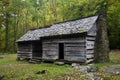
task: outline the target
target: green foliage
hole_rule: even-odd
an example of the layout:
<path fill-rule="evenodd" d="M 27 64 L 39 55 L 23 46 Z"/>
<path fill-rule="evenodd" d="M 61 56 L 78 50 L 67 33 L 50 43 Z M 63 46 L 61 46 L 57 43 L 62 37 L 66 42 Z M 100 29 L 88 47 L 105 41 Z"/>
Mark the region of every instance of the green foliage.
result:
<path fill-rule="evenodd" d="M 4 51 L 8 52 L 9 51 L 13 51 L 15 47 L 16 48 L 15 44 L 15 40 L 17 39 L 29 30 L 29 29 L 38 27 L 42 27 L 46 25 L 51 25 L 55 23 L 75 19 L 86 16 L 92 15 L 100 11 L 105 11 L 107 14 L 108 27 L 109 33 L 110 47 L 113 48 L 120 48 L 120 16 L 119 11 L 120 13 L 120 6 L 119 8 L 120 2 L 119 0 L 114 1 L 112 0 L 107 1 L 109 0 L 1 0 L 0 3 L 0 51 Z M 6 17 L 6 14 L 10 15 L 8 16 L 10 17 Z M 8 18 L 8 23 L 6 23 L 6 21 Z M 5 33 L 7 29 L 8 29 L 7 33 Z M 8 50 L 4 49 L 8 47 Z M 8 42 L 6 46 L 6 41 Z M 5 36 L 10 35 L 7 37 Z M 9 40 L 6 40 L 7 39 Z"/>

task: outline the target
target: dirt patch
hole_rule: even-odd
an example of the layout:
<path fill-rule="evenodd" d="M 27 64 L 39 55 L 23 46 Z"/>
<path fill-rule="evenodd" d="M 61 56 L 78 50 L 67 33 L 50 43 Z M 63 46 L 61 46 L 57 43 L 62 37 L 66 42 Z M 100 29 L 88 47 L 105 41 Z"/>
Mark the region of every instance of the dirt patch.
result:
<path fill-rule="evenodd" d="M 5 56 L 0 56 L 0 60 L 1 59 L 5 58 Z"/>

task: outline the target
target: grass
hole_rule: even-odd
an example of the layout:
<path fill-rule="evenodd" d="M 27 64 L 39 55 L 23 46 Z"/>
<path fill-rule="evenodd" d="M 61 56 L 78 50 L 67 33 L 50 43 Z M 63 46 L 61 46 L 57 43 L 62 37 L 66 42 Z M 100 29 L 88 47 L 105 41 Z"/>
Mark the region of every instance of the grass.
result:
<path fill-rule="evenodd" d="M 60 66 L 53 64 L 42 63 L 40 64 L 30 64 L 26 62 L 22 61 L 16 61 L 16 54 L 9 54 L 5 55 L 2 55 L 6 58 L 0 59 L 0 73 L 4 75 L 5 76 L 3 80 L 48 80 L 53 79 L 61 75 L 66 73 L 66 69 L 69 68 L 71 68 L 70 65 L 66 65 Z M 34 74 L 38 71 L 42 71 L 40 70 L 47 70 L 47 73 L 45 74 Z"/>
<path fill-rule="evenodd" d="M 2 59 L 0 59 L 0 73 L 4 75 L 5 77 L 4 76 L 3 80 L 67 80 L 68 76 L 72 79 L 70 80 L 88 80 L 84 77 L 81 77 L 81 72 L 77 72 L 72 69 L 70 65 L 66 65 L 60 66 L 53 64 L 48 63 L 34 64 L 30 64 L 26 62 L 22 61 L 16 61 L 16 54 L 8 54 L 4 55 L 0 55 L 5 57 Z M 110 62 L 108 63 L 101 63 L 93 64 L 98 67 L 99 67 L 99 71 L 97 72 L 96 73 L 97 76 L 100 76 L 105 79 L 102 80 L 120 80 L 120 76 L 118 75 L 105 74 L 104 71 L 107 68 L 112 65 L 116 65 L 120 64 L 120 51 L 111 51 L 110 54 Z M 34 74 L 38 71 L 42 71 L 40 70 L 47 70 L 47 73 L 45 74 Z M 70 71 L 67 71 L 67 69 L 70 69 Z"/>
<path fill-rule="evenodd" d="M 111 51 L 109 54 L 110 62 L 106 63 L 99 63 L 93 64 L 98 67 L 102 67 L 107 66 L 105 67 L 112 65 L 120 64 L 120 51 L 118 50 L 113 50 L 115 51 Z"/>

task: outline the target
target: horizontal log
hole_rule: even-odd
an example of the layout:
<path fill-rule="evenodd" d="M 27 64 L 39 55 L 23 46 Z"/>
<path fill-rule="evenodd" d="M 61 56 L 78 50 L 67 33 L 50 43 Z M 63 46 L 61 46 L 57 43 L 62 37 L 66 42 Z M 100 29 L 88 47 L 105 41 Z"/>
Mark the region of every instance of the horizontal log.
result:
<path fill-rule="evenodd" d="M 95 40 L 95 37 L 86 37 L 86 40 Z"/>
<path fill-rule="evenodd" d="M 65 47 L 85 47 L 85 44 L 83 42 L 82 44 L 78 43 L 67 43 L 66 42 Z"/>
<path fill-rule="evenodd" d="M 22 54 L 28 53 L 32 54 L 32 52 L 28 52 L 22 51 L 17 51 L 18 54 L 24 53 Z"/>
<path fill-rule="evenodd" d="M 63 39 L 52 39 L 42 41 L 44 42 L 50 42 L 48 41 L 52 42 L 63 41 L 61 42 L 68 41 L 77 41 L 84 40 L 84 37 L 80 37 L 78 38 L 71 38 L 67 39 L 69 38 Z"/>
<path fill-rule="evenodd" d="M 84 56 L 85 54 L 85 52 L 64 52 L 66 56 L 67 55 L 79 55 Z"/>
<path fill-rule="evenodd" d="M 48 55 L 58 55 L 58 52 L 52 51 L 48 51 L 50 52 L 43 51 L 43 54 Z"/>
<path fill-rule="evenodd" d="M 58 49 L 58 47 L 53 47 L 47 46 L 49 47 L 43 47 L 43 49 L 49 49 L 47 50 L 51 49 L 49 50 L 54 49 Z"/>
<path fill-rule="evenodd" d="M 56 43 L 43 43 L 43 46 L 58 46 L 58 44 Z"/>
<path fill-rule="evenodd" d="M 18 49 L 18 51 L 20 51 L 31 52 L 33 50 L 31 49 Z"/>
<path fill-rule="evenodd" d="M 71 47 L 65 47 L 65 51 L 83 51 L 87 50 L 83 47 L 75 47 L 77 48 Z"/>
<path fill-rule="evenodd" d="M 94 50 L 88 50 L 87 49 L 86 54 L 90 54 L 94 53 Z"/>
<path fill-rule="evenodd" d="M 50 49 L 44 48 L 43 51 L 58 51 L 58 49 L 53 49 L 55 48 Z"/>
<path fill-rule="evenodd" d="M 43 41 L 43 43 L 48 43 L 46 44 L 55 43 L 53 44 L 57 43 L 61 43 L 59 42 L 65 43 L 78 42 L 85 42 L 85 38 L 73 38 L 69 39 L 60 39 L 48 40 Z"/>
<path fill-rule="evenodd" d="M 19 53 L 16 55 L 33 55 L 31 53 L 27 53 L 21 54 L 23 53 Z"/>
<path fill-rule="evenodd" d="M 90 55 L 86 55 L 87 60 L 89 58 L 93 58 L 95 56 L 92 54 Z"/>
<path fill-rule="evenodd" d="M 63 57 L 85 57 L 85 55 L 66 55 Z"/>
<path fill-rule="evenodd" d="M 71 61 L 75 61 L 84 62 L 86 61 L 86 58 L 84 57 L 65 57 L 65 60 Z"/>
<path fill-rule="evenodd" d="M 52 60 L 58 59 L 58 56 L 49 56 L 43 55 L 43 57 L 41 58 L 46 59 L 54 59 Z"/>
<path fill-rule="evenodd" d="M 32 47 L 18 47 L 18 49 L 22 50 L 23 49 L 32 49 Z"/>
<path fill-rule="evenodd" d="M 90 62 L 94 61 L 94 59 L 90 59 L 86 61 L 86 63 L 90 63 Z"/>

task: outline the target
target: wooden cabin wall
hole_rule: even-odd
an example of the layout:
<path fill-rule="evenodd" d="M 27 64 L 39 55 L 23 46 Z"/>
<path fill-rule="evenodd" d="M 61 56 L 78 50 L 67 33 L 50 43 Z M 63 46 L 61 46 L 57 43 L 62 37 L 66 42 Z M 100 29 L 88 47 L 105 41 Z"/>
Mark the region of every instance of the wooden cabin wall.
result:
<path fill-rule="evenodd" d="M 96 33 L 97 31 L 96 26 L 96 22 L 93 27 L 88 31 L 86 38 L 86 57 L 87 59 L 86 63 L 92 62 L 94 59 L 93 60 L 94 56 L 94 48 L 96 37 Z"/>
<path fill-rule="evenodd" d="M 42 45 L 43 51 L 42 58 L 45 59 L 58 59 L 58 44 L 53 42 L 43 42 L 43 47 Z"/>
<path fill-rule="evenodd" d="M 32 57 L 32 45 L 29 43 L 18 43 L 18 47 L 17 54 L 18 52 L 18 57 L 23 58 L 28 58 Z"/>
<path fill-rule="evenodd" d="M 85 37 L 80 37 L 78 38 L 74 38 L 60 39 L 55 39 L 43 40 L 43 58 L 47 59 L 51 58 L 49 59 L 59 59 L 59 43 L 63 43 L 64 45 L 64 60 L 72 61 L 85 62 L 86 60 L 85 54 L 86 56 L 85 52 L 86 48 L 85 50 L 85 44 L 86 40 L 85 42 Z"/>

